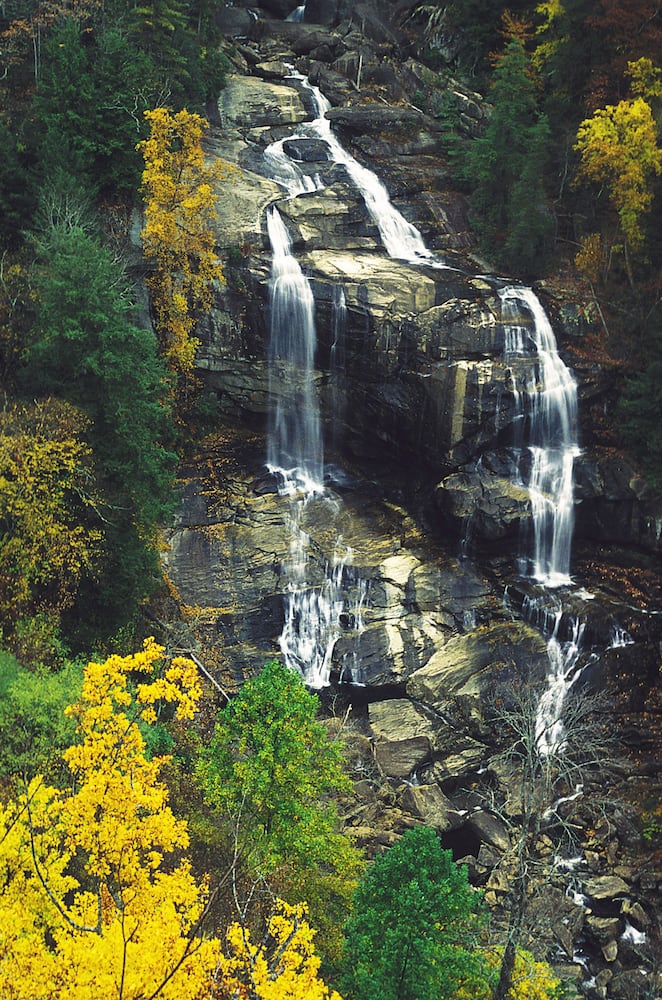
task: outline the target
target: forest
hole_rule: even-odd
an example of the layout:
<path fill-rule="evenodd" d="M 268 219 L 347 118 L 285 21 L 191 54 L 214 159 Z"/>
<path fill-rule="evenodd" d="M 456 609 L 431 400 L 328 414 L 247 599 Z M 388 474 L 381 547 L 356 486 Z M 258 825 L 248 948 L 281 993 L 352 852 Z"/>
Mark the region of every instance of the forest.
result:
<path fill-rule="evenodd" d="M 351 791 L 345 718 L 332 711 L 276 658 L 232 696 L 200 673 L 195 658 L 173 648 L 159 624 L 170 586 L 162 574 L 162 530 L 177 510 L 177 473 L 203 437 L 223 425 L 195 369 L 199 327 L 240 251 L 220 253 L 215 236 L 216 202 L 232 198 L 233 167 L 205 154 L 210 128 L 220 129 L 216 101 L 233 69 L 236 43 L 223 35 L 218 5 L 204 0 L 6 0 L 0 6 L 0 951 L 0 993 L 9 1000 L 203 1000 L 304 1000 L 555 1000 L 576 995 L 552 966 L 495 928 L 483 896 L 429 828 L 419 824 L 369 858 L 342 824 Z M 492 267 L 532 282 L 561 282 L 575 289 L 596 334 L 583 346 L 587 357 L 615 372 L 622 390 L 607 436 L 658 493 L 662 482 L 662 8 L 652 0 L 485 0 L 399 4 L 398 20 L 425 78 L 410 100 L 439 124 L 437 155 L 467 211 L 476 253 Z M 459 123 L 448 85 L 457 79 L 490 108 L 483 127 L 471 135 Z M 660 840 L 659 812 L 647 818 L 648 840 Z"/>

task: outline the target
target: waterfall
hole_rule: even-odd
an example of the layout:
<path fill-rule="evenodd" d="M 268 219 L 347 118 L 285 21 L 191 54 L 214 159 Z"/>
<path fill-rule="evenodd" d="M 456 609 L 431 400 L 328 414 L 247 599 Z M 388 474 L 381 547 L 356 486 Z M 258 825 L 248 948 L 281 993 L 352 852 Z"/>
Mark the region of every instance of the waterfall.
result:
<path fill-rule="evenodd" d="M 558 609 L 555 626 L 548 642 L 547 650 L 550 662 L 550 669 L 547 680 L 547 688 L 541 697 L 537 707 L 535 726 L 536 747 L 541 756 L 546 756 L 563 750 L 565 734 L 562 718 L 563 706 L 568 692 L 579 675 L 576 669 L 582 648 L 582 640 L 585 624 L 577 619 L 573 622 L 571 638 L 565 642 L 559 641 L 558 632 L 563 610 Z"/>
<path fill-rule="evenodd" d="M 313 296 L 309 283 L 291 252 L 291 240 L 278 210 L 270 207 L 267 214 L 267 227 L 273 253 L 270 295 L 271 317 L 270 355 L 269 360 L 270 392 L 272 399 L 268 445 L 268 467 L 281 477 L 284 491 L 291 494 L 301 490 L 308 494 L 323 491 L 323 453 L 320 417 L 313 378 L 316 343 Z"/>
<path fill-rule="evenodd" d="M 570 561 L 574 519 L 573 502 L 573 464 L 579 450 L 576 436 L 577 422 L 577 387 L 571 372 L 560 358 L 551 324 L 536 294 L 529 288 L 507 287 L 499 291 L 505 325 L 505 362 L 517 357 L 531 360 L 525 385 L 515 387 L 514 397 L 521 426 L 522 445 L 518 450 L 517 475 L 528 490 L 532 506 L 533 546 L 521 558 L 523 574 L 550 588 L 571 584 Z M 530 317 L 530 323 L 522 319 L 522 306 Z"/>
<path fill-rule="evenodd" d="M 517 439 L 515 446 L 516 464 L 515 479 L 528 490 L 531 504 L 532 532 L 528 532 L 524 550 L 520 555 L 520 572 L 548 590 L 571 584 L 570 565 L 574 521 L 573 466 L 579 451 L 577 439 L 577 386 L 572 374 L 559 356 L 551 324 L 538 298 L 531 289 L 509 286 L 499 291 L 505 328 L 504 354 L 506 363 L 518 360 L 526 373 L 519 385 L 512 369 Z M 536 744 L 543 757 L 562 750 L 564 741 L 562 714 L 565 698 L 577 677 L 585 623 L 574 620 L 570 639 L 564 642 L 558 636 L 564 609 L 544 594 L 536 601 L 525 600 L 522 610 L 526 618 L 537 625 L 548 637 L 547 649 L 550 665 L 546 688 L 538 704 L 536 718 Z"/>
<path fill-rule="evenodd" d="M 318 88 L 312 85 L 304 75 L 292 71 L 291 78 L 299 80 L 311 93 L 315 110 L 315 119 L 301 126 L 299 132 L 289 138 L 315 137 L 325 142 L 329 149 L 332 161 L 345 167 L 350 177 L 363 198 L 367 209 L 378 229 L 387 254 L 394 258 L 418 264 L 426 263 L 436 267 L 447 267 L 426 246 L 419 230 L 406 220 L 391 202 L 387 189 L 373 172 L 363 166 L 342 147 L 332 130 L 331 124 L 325 116 L 331 105 Z M 305 175 L 286 155 L 283 150 L 285 140 L 281 139 L 268 147 L 265 157 L 272 178 L 285 186 L 290 195 L 319 188 L 322 183 Z"/>
<path fill-rule="evenodd" d="M 303 4 L 296 7 L 285 19 L 285 21 L 290 22 L 295 22 L 299 23 L 304 21 L 306 8 L 306 3 L 304 2 Z"/>
<path fill-rule="evenodd" d="M 345 609 L 345 591 L 353 588 L 364 594 L 351 566 L 352 551 L 342 546 L 342 538 L 338 538 L 330 565 L 326 565 L 322 583 L 311 581 L 314 571 L 309 558 L 310 538 L 305 528 L 306 518 L 321 503 L 323 520 L 330 523 L 337 517 L 340 502 L 325 490 L 321 424 L 314 380 L 316 333 L 313 295 L 308 281 L 291 252 L 291 240 L 278 209 L 270 207 L 266 219 L 272 254 L 270 293 L 271 327 L 269 366 L 271 404 L 268 440 L 268 468 L 278 476 L 280 493 L 290 498 L 290 550 L 283 569 L 287 579 L 284 624 L 279 643 L 286 665 L 300 672 L 310 687 L 321 688 L 328 684 L 334 647 L 343 630 L 343 617 L 351 630 L 360 631 L 363 621 L 358 609 Z M 343 362 L 344 312 L 344 294 L 336 297 L 334 341 L 339 369 Z"/>

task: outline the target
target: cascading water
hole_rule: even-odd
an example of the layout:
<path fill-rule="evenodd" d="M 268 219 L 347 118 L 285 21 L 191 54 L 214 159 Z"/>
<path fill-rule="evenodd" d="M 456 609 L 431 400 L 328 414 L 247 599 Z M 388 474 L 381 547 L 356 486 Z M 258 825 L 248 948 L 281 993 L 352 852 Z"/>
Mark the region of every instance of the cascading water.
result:
<path fill-rule="evenodd" d="M 573 464 L 579 452 L 577 437 L 577 386 L 570 371 L 559 356 L 551 324 L 536 294 L 529 288 L 507 287 L 500 291 L 505 331 L 505 361 L 510 361 L 516 357 L 532 359 L 526 384 L 515 388 L 515 398 L 523 439 L 517 461 L 517 477 L 527 488 L 532 501 L 533 546 L 524 553 L 521 560 L 523 573 L 549 589 L 570 584 L 570 560 L 574 520 L 573 503 Z M 530 323 L 522 319 L 522 306 L 530 317 Z"/>
<path fill-rule="evenodd" d="M 314 302 L 309 283 L 291 252 L 291 241 L 279 212 L 273 207 L 267 211 L 267 229 L 272 249 L 270 371 L 272 404 L 268 450 L 268 468 L 279 476 L 280 491 L 292 497 L 290 554 L 284 568 L 288 581 L 284 628 L 279 642 L 287 666 L 300 670 L 310 687 L 321 688 L 328 683 L 333 649 L 340 634 L 343 615 L 355 631 L 362 628 L 361 608 L 366 590 L 351 568 L 351 552 L 340 553 L 340 539 L 321 585 L 311 586 L 309 577 L 308 536 L 304 528 L 306 509 L 313 499 L 333 505 L 335 501 L 323 489 L 324 472 L 320 418 L 314 383 L 314 360 L 316 345 Z M 319 90 L 298 74 L 292 75 L 303 81 L 313 94 L 317 117 L 291 139 L 313 135 L 327 143 L 333 161 L 344 165 L 363 197 L 390 257 L 442 266 L 425 246 L 420 233 L 392 206 L 387 190 L 372 172 L 363 167 L 341 147 L 324 115 L 330 106 Z M 307 176 L 284 151 L 285 138 L 266 148 L 264 156 L 265 172 L 283 187 L 289 198 L 322 188 L 321 180 Z M 341 287 L 334 296 L 331 360 L 334 399 L 338 394 L 338 382 L 344 369 L 345 298 Z M 356 590 L 355 607 L 345 610 L 345 591 Z"/>
<path fill-rule="evenodd" d="M 281 477 L 283 491 L 290 493 L 301 491 L 307 494 L 323 492 L 323 451 L 320 418 L 313 379 L 316 342 L 313 295 L 309 283 L 292 253 L 289 235 L 277 208 L 270 208 L 267 213 L 267 227 L 272 249 L 272 267 L 270 297 L 271 313 L 270 364 L 271 422 L 268 444 L 268 467 Z"/>
<path fill-rule="evenodd" d="M 290 138 L 316 137 L 327 144 L 332 162 L 345 166 L 348 174 L 364 199 L 367 208 L 380 233 L 383 244 L 389 256 L 417 264 L 425 263 L 437 267 L 447 267 L 426 246 L 418 229 L 406 220 L 391 202 L 387 189 L 373 172 L 359 164 L 342 146 L 333 132 L 331 123 L 325 116 L 331 105 L 318 88 L 310 84 L 306 77 L 293 71 L 290 78 L 298 80 L 310 91 L 314 103 L 316 118 L 300 127 L 300 132 Z M 310 179 L 291 162 L 283 164 L 287 158 L 283 151 L 283 145 L 287 140 L 280 140 L 269 147 L 266 153 L 266 162 L 279 165 L 272 175 L 275 180 L 285 184 L 290 194 L 315 189 L 321 183 Z M 298 176 L 299 190 L 292 190 L 292 181 L 285 181 L 285 175 L 292 177 L 292 167 Z"/>
<path fill-rule="evenodd" d="M 291 252 L 291 242 L 282 218 L 275 207 L 267 211 L 267 228 L 272 250 L 272 268 L 270 292 L 271 326 L 269 367 L 272 402 L 268 443 L 268 467 L 278 477 L 280 493 L 290 497 L 290 551 L 283 568 L 288 581 L 285 605 L 285 622 L 280 638 L 280 647 L 287 665 L 301 673 L 309 686 L 319 688 L 328 685 L 333 649 L 342 631 L 341 618 L 345 614 L 356 631 L 362 627 L 361 617 L 345 607 L 345 591 L 355 586 L 350 550 L 342 549 L 339 537 L 331 565 L 327 566 L 322 582 L 311 583 L 310 538 L 305 529 L 306 515 L 314 504 L 324 504 L 326 517 L 330 522 L 338 514 L 339 501 L 325 491 L 321 425 L 314 381 L 316 334 L 313 297 L 309 283 Z"/>

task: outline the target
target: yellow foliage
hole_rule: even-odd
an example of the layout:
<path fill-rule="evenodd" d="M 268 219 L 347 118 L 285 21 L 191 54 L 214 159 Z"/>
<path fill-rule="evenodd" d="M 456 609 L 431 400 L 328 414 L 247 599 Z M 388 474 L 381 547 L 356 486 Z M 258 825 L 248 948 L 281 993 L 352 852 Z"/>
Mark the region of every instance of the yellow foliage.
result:
<path fill-rule="evenodd" d="M 173 815 L 159 773 L 163 760 L 148 760 L 136 719 L 151 717 L 157 703 L 168 702 L 180 718 L 191 718 L 201 694 L 193 662 L 181 657 L 165 662 L 163 648 L 148 638 L 141 651 L 128 657 L 112 656 L 103 663 L 90 662 L 86 668 L 80 701 L 66 711 L 77 719 L 77 741 L 64 754 L 73 776 L 70 790 L 51 788 L 38 776 L 16 800 L 0 806 L 0 996 L 5 1000 L 238 1000 L 342 1000 L 318 978 L 320 959 L 315 955 L 304 905 L 289 906 L 279 900 L 264 943 L 254 946 L 247 931 L 234 923 L 228 931 L 228 956 L 223 954 L 218 939 L 201 934 L 209 894 L 205 885 L 197 882 L 182 851 L 188 844 L 187 824 Z M 129 678 L 146 677 L 130 689 Z"/>
<path fill-rule="evenodd" d="M 630 78 L 630 88 L 633 94 L 640 96 L 650 103 L 653 99 L 662 98 L 662 70 L 654 65 L 650 59 L 643 57 L 635 61 L 628 63 L 626 73 Z"/>
<path fill-rule="evenodd" d="M 73 407 L 63 401 L 47 400 L 29 406 L 9 405 L 0 414 L 0 618 L 10 630 L 20 617 L 41 612 L 57 616 L 73 602 L 81 576 L 94 568 L 100 549 L 102 532 L 86 523 L 95 504 L 91 450 L 81 439 L 87 419 Z"/>
<path fill-rule="evenodd" d="M 545 962 L 537 961 L 528 950 L 517 948 L 513 972 L 511 988 L 508 993 L 508 1000 L 553 1000 L 557 996 L 561 981 L 555 976 L 551 967 Z M 487 964 L 496 970 L 500 966 L 502 955 L 502 948 L 490 950 L 486 954 Z"/>
<path fill-rule="evenodd" d="M 86 669 L 81 701 L 67 710 L 77 718 L 79 741 L 64 753 L 74 779 L 70 792 L 49 788 L 37 777 L 18 799 L 0 810 L 0 995 L 7 1000 L 41 1000 L 48 995 L 63 1000 L 136 1000 L 157 994 L 164 1000 L 191 1000 L 212 995 L 209 986 L 217 964 L 218 944 L 195 934 L 206 903 L 206 891 L 193 879 L 188 861 L 173 862 L 172 851 L 187 846 L 186 823 L 175 818 L 167 803 L 167 792 L 158 779 L 161 760 L 148 761 L 135 716 L 162 699 L 173 704 L 182 717 L 189 717 L 200 693 L 191 661 L 173 660 L 162 677 L 153 676 L 163 662 L 164 649 L 149 639 L 140 653 L 127 657 L 111 656 L 104 664 L 90 663 Z M 128 677 L 135 672 L 155 677 L 137 685 L 135 698 L 128 690 Z"/>
<path fill-rule="evenodd" d="M 584 275 L 591 284 L 596 284 L 606 269 L 607 258 L 600 234 L 593 233 L 581 240 L 581 250 L 575 255 L 575 265 L 580 273 Z"/>
<path fill-rule="evenodd" d="M 337 992 L 329 989 L 318 977 L 320 961 L 313 948 L 314 931 L 305 919 L 306 911 L 305 904 L 290 905 L 278 899 L 276 911 L 269 920 L 267 940 L 259 945 L 253 944 L 248 931 L 239 924 L 232 924 L 227 933 L 227 942 L 230 955 L 221 959 L 221 966 L 226 995 L 233 998 L 251 997 L 255 1000 L 342 1000 Z"/>
<path fill-rule="evenodd" d="M 623 232 L 629 244 L 635 248 L 643 244 L 642 216 L 650 210 L 653 198 L 652 178 L 662 172 L 662 150 L 658 147 L 655 121 L 649 104 L 640 95 L 596 111 L 592 118 L 584 120 L 579 126 L 575 148 L 581 153 L 581 159 L 577 179 L 585 179 L 607 185 L 610 199 L 618 214 Z"/>
<path fill-rule="evenodd" d="M 198 342 L 192 335 L 197 317 L 212 304 L 213 281 L 224 281 L 220 260 L 216 257 L 213 226 L 216 218 L 215 186 L 230 170 L 220 162 L 206 163 L 201 139 L 208 124 L 199 115 L 183 110 L 174 114 L 166 107 L 144 112 L 151 129 L 149 137 L 138 145 L 145 163 L 141 184 L 145 201 L 145 224 L 141 235 L 145 256 L 155 261 L 155 269 L 148 282 L 151 291 L 161 352 L 175 376 L 188 376 L 192 370 Z"/>

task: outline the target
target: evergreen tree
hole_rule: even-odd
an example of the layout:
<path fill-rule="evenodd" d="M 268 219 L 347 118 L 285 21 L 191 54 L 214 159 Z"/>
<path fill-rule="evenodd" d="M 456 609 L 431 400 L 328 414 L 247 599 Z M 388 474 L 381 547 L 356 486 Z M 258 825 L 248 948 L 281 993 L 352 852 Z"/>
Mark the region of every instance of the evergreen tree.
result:
<path fill-rule="evenodd" d="M 546 121 L 538 119 L 536 91 L 528 59 L 521 40 L 512 38 L 495 70 L 491 95 L 493 110 L 484 135 L 473 142 L 468 148 L 463 169 L 464 178 L 472 185 L 471 205 L 476 229 L 485 248 L 501 260 L 528 269 L 540 263 L 540 256 L 548 240 L 549 224 L 545 210 L 542 177 L 549 136 Z"/>
<path fill-rule="evenodd" d="M 377 858 L 362 878 L 354 898 L 354 913 L 346 927 L 342 983 L 343 995 L 350 1000 L 453 1000 L 457 995 L 487 998 L 486 968 L 480 955 L 469 950 L 479 923 L 478 912 L 480 897 L 469 885 L 466 868 L 455 865 L 450 852 L 443 849 L 436 833 L 428 827 L 418 827 L 406 832 L 397 844 Z"/>
<path fill-rule="evenodd" d="M 135 146 L 146 132 L 143 113 L 150 104 L 154 86 L 154 69 L 150 58 L 117 31 L 82 35 L 76 22 L 67 20 L 56 26 L 44 49 L 44 67 L 34 102 L 34 113 L 40 124 L 39 152 L 42 174 L 49 180 L 62 168 L 92 191 L 107 196 L 133 196 L 140 179 L 140 158 Z"/>
<path fill-rule="evenodd" d="M 155 527 L 172 507 L 171 483 L 176 457 L 168 448 L 173 432 L 167 402 L 168 391 L 164 366 L 157 356 L 156 343 L 152 330 L 138 328 L 130 320 L 132 303 L 123 271 L 73 211 L 68 218 L 49 221 L 37 242 L 41 262 L 36 277 L 39 301 L 37 335 L 31 345 L 26 390 L 64 396 L 84 410 L 91 420 L 87 437 L 94 455 L 97 474 L 107 502 L 99 512 L 106 540 L 106 569 L 100 581 L 89 581 L 84 603 L 86 623 L 111 629 L 130 617 L 137 601 L 150 591 L 156 577 L 157 563 L 154 547 Z"/>

